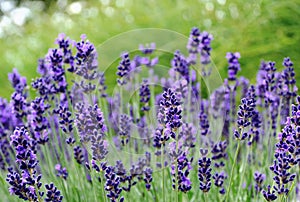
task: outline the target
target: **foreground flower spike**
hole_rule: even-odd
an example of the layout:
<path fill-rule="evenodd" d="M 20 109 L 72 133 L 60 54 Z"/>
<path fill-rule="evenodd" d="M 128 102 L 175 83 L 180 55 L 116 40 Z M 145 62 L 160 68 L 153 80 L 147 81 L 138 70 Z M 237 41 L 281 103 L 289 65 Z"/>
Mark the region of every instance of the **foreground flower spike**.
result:
<path fill-rule="evenodd" d="M 150 99 L 150 90 L 148 82 L 148 80 L 143 80 L 142 84 L 141 85 L 139 94 L 140 98 L 140 101 L 142 105 L 141 110 L 144 111 L 149 111 L 150 109 L 149 103 Z"/>
<path fill-rule="evenodd" d="M 228 80 L 230 81 L 234 81 L 238 78 L 236 78 L 237 73 L 240 69 L 240 65 L 238 60 L 240 57 L 240 53 L 237 52 L 235 53 L 228 52 L 226 55 L 226 57 L 228 61 L 229 66 L 228 67 Z"/>
<path fill-rule="evenodd" d="M 211 170 L 212 172 L 211 163 L 211 159 L 205 156 L 199 158 L 198 163 L 198 178 L 200 182 L 200 186 L 199 187 L 203 192 L 207 192 L 210 190 L 211 186 Z M 205 153 L 209 152 L 206 149 Z M 201 153 L 203 152 L 202 150 Z"/>
<path fill-rule="evenodd" d="M 219 193 L 223 195 L 227 192 L 226 191 L 224 187 L 224 180 L 227 179 L 227 175 L 223 172 L 219 172 L 221 173 L 216 172 L 213 176 L 214 181 L 214 185 L 218 187 L 219 189 Z"/>
<path fill-rule="evenodd" d="M 253 99 L 250 99 L 244 98 L 241 100 L 241 104 L 239 107 L 237 124 L 238 128 L 238 130 L 235 130 L 234 135 L 237 139 L 242 140 L 246 139 L 249 136 L 248 131 L 245 131 L 246 128 L 251 125 L 250 119 L 253 115 L 253 113 L 255 105 Z"/>
<path fill-rule="evenodd" d="M 273 191 L 275 190 L 271 191 L 271 186 L 269 185 L 268 184 L 267 191 L 263 190 L 262 193 L 264 197 L 267 201 L 275 201 L 277 198 L 276 194 L 275 196 L 275 191 Z"/>
<path fill-rule="evenodd" d="M 61 202 L 63 198 L 63 196 L 62 196 L 60 191 L 55 187 L 53 183 L 49 183 L 51 184 L 45 184 L 45 187 L 47 191 L 46 190 L 46 194 L 45 201 L 48 202 Z"/>
<path fill-rule="evenodd" d="M 131 71 L 130 62 L 129 53 L 125 52 L 126 53 L 123 53 L 121 57 L 122 59 L 118 67 L 117 75 L 121 78 L 118 78 L 117 80 L 118 84 L 121 85 L 121 86 L 126 84 L 129 77 L 130 71 Z"/>
<path fill-rule="evenodd" d="M 107 197 L 109 198 L 111 202 L 117 202 L 117 200 L 119 197 L 122 190 L 119 186 L 120 184 L 120 177 L 118 177 L 114 171 L 113 167 L 109 166 L 108 166 L 105 171 L 105 179 L 106 177 L 105 189 L 108 193 L 107 192 Z M 124 200 L 124 198 L 122 196 L 120 199 L 120 202 L 123 202 Z"/>
<path fill-rule="evenodd" d="M 40 181 L 41 175 L 35 177 L 36 171 L 36 167 L 38 162 L 36 156 L 36 143 L 29 135 L 26 129 L 24 127 L 20 128 L 16 128 L 14 132 L 11 136 L 11 145 L 15 148 L 16 152 L 16 162 L 19 168 L 22 173 L 21 175 L 10 168 L 6 180 L 10 185 L 9 189 L 11 194 L 15 194 L 20 198 L 26 200 L 37 201 L 40 196 L 42 196 L 42 191 L 41 193 L 35 188 L 36 186 L 38 190 L 42 185 Z"/>

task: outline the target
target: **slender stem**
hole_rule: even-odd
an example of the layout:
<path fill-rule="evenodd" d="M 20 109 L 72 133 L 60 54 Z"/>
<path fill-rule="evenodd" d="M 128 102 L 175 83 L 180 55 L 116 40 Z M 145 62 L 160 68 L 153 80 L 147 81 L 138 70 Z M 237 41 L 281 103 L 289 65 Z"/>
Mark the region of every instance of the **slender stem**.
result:
<path fill-rule="evenodd" d="M 228 197 L 230 192 L 232 182 L 234 169 L 236 164 L 237 159 L 240 147 L 240 140 L 238 140 L 237 148 L 236 151 L 233 164 L 231 171 L 229 185 L 228 184 L 228 189 L 226 190 L 228 190 L 225 197 L 225 202 L 228 201 Z"/>
<path fill-rule="evenodd" d="M 165 192 L 165 187 L 164 182 L 165 184 L 164 180 L 165 181 L 164 164 L 164 147 L 165 146 L 161 145 L 161 158 L 162 174 L 162 194 L 163 202 L 165 202 L 165 195 L 164 190 Z"/>
<path fill-rule="evenodd" d="M 102 172 L 100 184 L 102 190 L 102 194 L 105 202 L 107 202 L 107 199 L 105 194 L 104 183 L 104 175 Z"/>
<path fill-rule="evenodd" d="M 247 160 L 249 155 L 250 148 L 249 147 L 253 148 L 252 147 L 251 145 L 249 146 L 247 146 L 247 153 L 246 158 L 244 158 L 242 166 L 242 173 L 240 182 L 238 190 L 236 199 L 237 199 L 238 201 L 241 190 L 242 185 L 244 178 L 245 172 L 245 168 L 247 164 Z"/>

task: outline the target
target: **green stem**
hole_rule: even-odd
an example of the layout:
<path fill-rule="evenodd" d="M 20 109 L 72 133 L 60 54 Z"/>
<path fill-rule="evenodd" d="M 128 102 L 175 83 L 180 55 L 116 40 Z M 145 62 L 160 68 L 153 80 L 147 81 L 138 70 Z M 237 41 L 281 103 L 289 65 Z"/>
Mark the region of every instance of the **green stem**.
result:
<path fill-rule="evenodd" d="M 165 187 L 164 183 L 165 180 L 164 176 L 165 178 L 164 167 L 164 147 L 165 146 L 161 145 L 161 158 L 162 174 L 162 194 L 163 202 L 165 202 L 165 195 L 164 190 L 165 192 Z"/>
<path fill-rule="evenodd" d="M 240 147 L 240 140 L 238 140 L 238 143 L 234 159 L 233 165 L 231 170 L 230 179 L 228 187 L 227 191 L 228 190 L 225 197 L 225 202 L 228 201 L 228 197 L 230 192 L 232 182 L 234 169 L 236 164 L 237 159 Z"/>
<path fill-rule="evenodd" d="M 236 199 L 238 200 L 239 198 L 242 185 L 244 178 L 245 172 L 245 168 L 247 164 L 247 160 L 249 155 L 249 149 L 250 151 L 249 147 L 253 148 L 252 147 L 251 145 L 249 146 L 247 146 L 247 151 L 246 158 L 244 158 L 242 166 L 242 173 L 240 182 L 238 190 Z"/>

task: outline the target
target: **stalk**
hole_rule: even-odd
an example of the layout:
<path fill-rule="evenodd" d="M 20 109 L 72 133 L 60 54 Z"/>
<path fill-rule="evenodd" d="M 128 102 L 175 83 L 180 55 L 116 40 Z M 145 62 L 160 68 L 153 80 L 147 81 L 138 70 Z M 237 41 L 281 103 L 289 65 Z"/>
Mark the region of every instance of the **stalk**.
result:
<path fill-rule="evenodd" d="M 165 192 L 164 194 L 165 188 L 165 184 L 164 186 L 165 182 L 164 183 L 165 179 L 164 166 L 164 148 L 162 144 L 161 149 L 161 158 L 162 172 L 162 194 L 163 202 L 165 202 Z"/>
<path fill-rule="evenodd" d="M 233 165 L 231 171 L 230 177 L 230 181 L 228 186 L 228 190 L 225 197 L 225 202 L 228 201 L 228 197 L 230 192 L 232 182 L 234 169 L 236 164 L 237 159 L 240 147 L 240 140 L 238 140 L 238 143 L 237 148 L 235 154 Z"/>

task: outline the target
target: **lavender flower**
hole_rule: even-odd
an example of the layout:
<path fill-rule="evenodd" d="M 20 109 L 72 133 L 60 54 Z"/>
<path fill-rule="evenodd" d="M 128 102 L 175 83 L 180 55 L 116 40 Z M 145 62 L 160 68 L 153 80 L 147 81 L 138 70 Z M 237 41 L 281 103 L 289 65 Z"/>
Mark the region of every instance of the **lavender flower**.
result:
<path fill-rule="evenodd" d="M 140 97 L 140 101 L 143 106 L 141 108 L 142 111 L 149 111 L 150 109 L 149 105 L 150 97 L 150 90 L 149 85 L 147 80 L 143 80 L 143 84 L 142 82 L 139 95 Z"/>
<path fill-rule="evenodd" d="M 121 142 L 123 146 L 127 144 L 129 142 L 131 130 L 131 120 L 129 116 L 125 114 L 121 114 L 119 122 L 120 128 L 119 133 L 120 139 L 121 137 Z"/>
<path fill-rule="evenodd" d="M 24 89 L 25 89 L 27 85 L 26 78 L 21 76 L 18 72 L 16 68 L 14 68 L 12 73 L 10 73 L 8 74 L 8 78 L 16 92 L 21 93 L 25 95 L 24 93 Z"/>
<path fill-rule="evenodd" d="M 243 98 L 242 100 L 241 98 L 241 104 L 239 107 L 237 124 L 238 128 L 238 130 L 235 130 L 234 134 L 237 139 L 242 140 L 246 139 L 249 136 L 248 131 L 245 131 L 245 127 L 246 128 L 251 124 L 250 119 L 253 115 L 253 113 L 255 105 L 252 99 Z"/>
<path fill-rule="evenodd" d="M 224 180 L 227 179 L 227 175 L 223 172 L 218 173 L 217 171 L 213 176 L 214 181 L 214 185 L 218 187 L 220 189 L 219 192 L 219 193 L 223 195 L 224 193 L 225 195 L 225 189 L 223 185 L 224 185 Z"/>
<path fill-rule="evenodd" d="M 199 47 L 199 51 L 201 56 L 200 57 L 201 64 L 206 65 L 210 63 L 210 53 L 212 49 L 210 44 L 213 39 L 212 35 L 205 31 L 201 33 L 199 39 L 200 40 Z M 201 71 L 204 72 L 206 71 Z"/>
<path fill-rule="evenodd" d="M 146 168 L 144 171 L 144 181 L 146 184 L 145 186 L 148 191 L 149 191 L 151 187 L 152 177 L 152 172 L 153 172 L 151 168 Z"/>
<path fill-rule="evenodd" d="M 155 43 L 151 43 L 149 44 L 144 44 L 146 45 L 140 44 L 139 46 L 139 50 L 144 54 L 149 54 L 154 53 L 152 52 L 156 49 L 156 45 Z"/>
<path fill-rule="evenodd" d="M 118 83 L 118 84 L 122 86 L 122 85 L 126 84 L 129 77 L 129 74 L 131 70 L 130 66 L 130 62 L 129 53 L 125 52 L 126 53 L 123 53 L 121 57 L 122 57 L 122 59 L 118 67 L 118 71 L 117 74 L 120 78 L 117 79 Z"/>
<path fill-rule="evenodd" d="M 82 148 L 79 146 L 75 146 L 74 149 L 74 157 L 76 161 L 78 164 L 82 164 L 84 161 L 84 157 Z"/>
<path fill-rule="evenodd" d="M 264 197 L 267 201 L 273 201 L 277 199 L 277 195 L 276 197 L 275 192 L 273 189 L 271 192 L 271 186 L 269 185 L 268 184 L 267 191 L 263 190 L 262 192 Z"/>
<path fill-rule="evenodd" d="M 193 27 L 190 33 L 189 39 L 186 48 L 187 48 L 189 52 L 189 55 L 188 60 L 187 58 L 189 64 L 195 64 L 196 62 L 198 50 L 199 45 L 200 41 L 199 36 L 200 38 L 200 31 L 197 27 Z"/>
<path fill-rule="evenodd" d="M 238 60 L 240 57 L 240 53 L 237 52 L 235 53 L 228 52 L 226 55 L 226 57 L 228 61 L 229 66 L 228 67 L 228 80 L 231 81 L 235 81 L 236 79 L 237 72 L 240 70 L 240 65 Z"/>
<path fill-rule="evenodd" d="M 200 158 L 199 157 L 198 164 L 198 178 L 200 182 L 200 190 L 202 190 L 204 192 L 208 192 L 210 190 L 211 186 L 211 170 L 212 172 L 211 163 L 211 159 L 205 156 Z"/>
<path fill-rule="evenodd" d="M 108 193 L 107 192 L 107 197 L 109 198 L 111 202 L 116 202 L 119 197 L 122 190 L 119 186 L 120 184 L 120 179 L 116 174 L 114 171 L 113 167 L 109 166 L 108 166 L 105 171 L 105 179 L 106 177 L 105 189 Z M 122 196 L 120 199 L 120 202 L 123 202 L 124 200 L 124 198 Z"/>
<path fill-rule="evenodd" d="M 38 191 L 42 185 L 41 181 L 41 175 L 36 176 L 36 168 L 38 161 L 36 155 L 36 143 L 29 135 L 26 129 L 24 127 L 20 128 L 16 128 L 11 136 L 11 145 L 15 148 L 16 154 L 16 162 L 22 174 L 20 175 L 16 172 L 9 168 L 9 172 L 7 175 L 6 181 L 9 183 L 10 187 L 9 189 L 11 193 L 17 195 L 20 199 L 28 200 L 37 201 L 37 199 L 43 196 L 43 192 Z"/>
<path fill-rule="evenodd" d="M 266 175 L 261 173 L 257 171 L 254 173 L 255 187 L 254 185 L 256 193 L 256 194 L 260 193 L 262 190 L 263 182 L 265 181 Z"/>
<path fill-rule="evenodd" d="M 68 175 L 67 169 L 66 168 L 61 166 L 60 164 L 56 164 L 55 167 L 56 172 L 57 170 L 57 174 L 55 174 L 59 177 L 63 178 L 65 181 L 67 179 Z"/>
<path fill-rule="evenodd" d="M 189 74 L 189 67 L 186 59 L 181 53 L 178 49 L 174 54 L 174 57 L 171 62 L 171 66 L 173 67 L 175 71 L 179 73 L 180 77 L 181 76 L 189 82 L 190 79 Z"/>
<path fill-rule="evenodd" d="M 62 196 L 60 191 L 55 187 L 53 183 L 49 183 L 51 184 L 45 184 L 46 191 L 47 189 L 45 201 L 47 202 L 51 202 L 53 201 L 57 202 L 61 202 L 63 198 L 63 196 Z"/>

